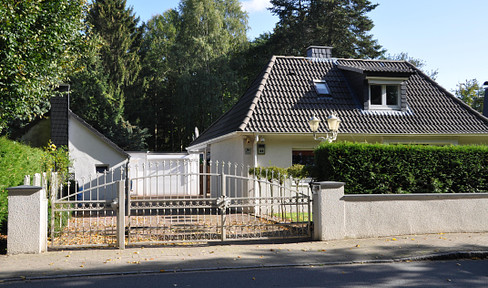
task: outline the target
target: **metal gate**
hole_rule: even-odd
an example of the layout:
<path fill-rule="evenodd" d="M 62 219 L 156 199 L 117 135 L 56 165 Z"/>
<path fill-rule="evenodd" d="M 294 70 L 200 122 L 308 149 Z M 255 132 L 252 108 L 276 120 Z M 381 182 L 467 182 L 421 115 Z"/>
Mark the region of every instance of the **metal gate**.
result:
<path fill-rule="evenodd" d="M 185 169 L 165 169 L 154 172 L 150 166 L 133 167 L 139 171 L 146 171 L 131 179 L 131 192 L 128 198 L 128 244 L 138 244 L 180 242 L 190 243 L 203 241 L 290 238 L 303 238 L 311 236 L 311 195 L 308 186 L 300 187 L 297 182 L 264 171 L 258 175 L 248 175 L 249 167 L 227 163 L 211 162 L 198 172 Z M 176 167 L 174 163 L 161 163 L 152 167 Z M 189 163 L 179 163 L 189 168 Z"/>
<path fill-rule="evenodd" d="M 52 175 L 50 179 L 46 179 L 43 186 L 49 193 L 49 211 L 48 216 L 49 248 L 86 247 L 111 246 L 124 247 L 124 230 L 125 206 L 119 203 L 125 203 L 125 181 L 113 181 L 113 175 L 105 173 L 84 182 L 69 181 L 62 183 L 56 180 L 56 176 Z"/>
<path fill-rule="evenodd" d="M 308 185 L 299 186 L 299 182 L 265 171 L 255 175 L 249 175 L 249 167 L 224 163 L 213 163 L 205 164 L 205 172 L 189 168 L 191 163 L 176 162 L 171 162 L 129 168 L 137 171 L 125 181 L 114 181 L 114 177 L 107 173 L 98 175 L 85 183 L 70 182 L 50 185 L 50 226 L 49 231 L 50 237 L 49 248 L 97 246 L 115 246 L 123 248 L 127 245 L 133 245 L 182 242 L 187 243 L 216 241 L 260 239 L 311 238 L 311 194 Z"/>

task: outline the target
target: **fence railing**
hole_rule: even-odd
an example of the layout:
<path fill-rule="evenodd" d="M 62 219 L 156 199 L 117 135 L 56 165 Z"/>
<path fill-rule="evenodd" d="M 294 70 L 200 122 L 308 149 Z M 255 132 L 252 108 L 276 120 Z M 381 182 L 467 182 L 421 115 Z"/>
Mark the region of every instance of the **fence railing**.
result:
<path fill-rule="evenodd" d="M 80 181 L 72 180 L 59 181 L 54 173 L 48 178 L 46 174 L 34 176 L 34 185 L 44 186 L 50 203 L 49 224 L 50 247 L 81 246 L 112 246 L 124 241 L 120 240 L 126 230 L 128 243 L 224 240 L 303 237 L 310 234 L 311 220 L 311 191 L 307 184 L 269 172 L 253 175 L 249 173 L 251 167 L 227 162 L 185 160 L 153 161 L 130 166 L 126 172 L 122 166 L 117 172 L 111 171 L 94 175 Z M 127 216 L 127 226 L 118 215 Z M 29 176 L 24 184 L 30 184 Z M 121 205 L 125 210 L 122 214 Z"/>

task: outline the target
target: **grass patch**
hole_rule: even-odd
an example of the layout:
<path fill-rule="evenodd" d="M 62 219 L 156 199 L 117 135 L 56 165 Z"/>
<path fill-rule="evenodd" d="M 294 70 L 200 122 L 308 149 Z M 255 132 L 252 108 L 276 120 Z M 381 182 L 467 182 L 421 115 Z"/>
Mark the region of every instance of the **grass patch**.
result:
<path fill-rule="evenodd" d="M 284 219 L 291 222 L 308 222 L 309 220 L 309 213 L 305 213 L 301 212 L 297 213 L 298 212 L 288 212 L 286 213 L 274 213 L 273 216 L 276 217 Z M 312 216 L 310 213 L 310 221 L 312 221 Z"/>

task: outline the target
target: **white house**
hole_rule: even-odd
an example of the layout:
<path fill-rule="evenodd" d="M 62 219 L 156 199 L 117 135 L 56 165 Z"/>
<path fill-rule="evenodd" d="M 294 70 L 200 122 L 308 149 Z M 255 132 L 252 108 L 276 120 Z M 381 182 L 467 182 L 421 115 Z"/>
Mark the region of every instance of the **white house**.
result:
<path fill-rule="evenodd" d="M 210 159 L 236 162 L 252 166 L 275 166 L 288 167 L 296 163 L 309 163 L 313 158 L 313 150 L 318 144 L 307 122 L 314 116 L 323 121 L 316 135 L 322 136 L 329 132 L 325 120 L 333 113 L 341 120 L 337 141 L 380 143 L 408 143 L 441 145 L 488 144 L 488 118 L 477 112 L 450 93 L 407 61 L 340 59 L 330 57 L 332 48 L 313 46 L 307 50 L 307 57 L 274 56 L 236 104 L 193 141 L 187 149 L 191 152 L 210 154 Z"/>
<path fill-rule="evenodd" d="M 31 124 L 20 140 L 33 146 L 41 147 L 46 145 L 50 139 L 57 146 L 67 146 L 73 163 L 72 178 L 80 183 L 86 183 L 96 178 L 101 178 L 96 175 L 104 172 L 104 177 L 102 181 L 108 181 L 125 179 L 125 171 L 129 156 L 125 151 L 99 132 L 77 115 L 72 112 L 69 108 L 69 93 L 65 93 L 64 96 L 59 96 L 51 98 L 51 110 L 44 118 Z M 69 92 L 69 85 L 60 86 L 60 91 Z"/>

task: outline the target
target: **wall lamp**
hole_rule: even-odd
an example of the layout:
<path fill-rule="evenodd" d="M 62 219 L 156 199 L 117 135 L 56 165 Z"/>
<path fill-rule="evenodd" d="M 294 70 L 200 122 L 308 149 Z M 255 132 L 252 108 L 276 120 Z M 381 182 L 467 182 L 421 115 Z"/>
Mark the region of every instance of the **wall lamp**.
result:
<path fill-rule="evenodd" d="M 341 121 L 334 113 L 327 118 L 328 127 L 331 132 L 330 133 L 326 133 L 326 137 L 316 137 L 316 133 L 318 130 L 321 120 L 314 116 L 308 121 L 310 128 L 313 133 L 314 137 L 315 140 L 320 141 L 326 141 L 330 143 L 336 140 L 339 127 Z"/>

